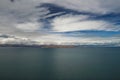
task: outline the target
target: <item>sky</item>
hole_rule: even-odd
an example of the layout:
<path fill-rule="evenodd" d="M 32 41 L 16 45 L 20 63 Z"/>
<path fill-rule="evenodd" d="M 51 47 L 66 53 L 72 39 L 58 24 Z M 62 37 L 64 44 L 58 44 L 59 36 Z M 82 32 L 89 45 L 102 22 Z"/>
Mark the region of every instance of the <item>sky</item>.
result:
<path fill-rule="evenodd" d="M 23 44 L 30 45 L 37 44 L 35 45 L 46 44 L 68 44 L 83 45 L 112 46 L 120 46 L 120 0 L 73 0 L 75 1 L 69 0 L 0 0 L 0 44 Z"/>

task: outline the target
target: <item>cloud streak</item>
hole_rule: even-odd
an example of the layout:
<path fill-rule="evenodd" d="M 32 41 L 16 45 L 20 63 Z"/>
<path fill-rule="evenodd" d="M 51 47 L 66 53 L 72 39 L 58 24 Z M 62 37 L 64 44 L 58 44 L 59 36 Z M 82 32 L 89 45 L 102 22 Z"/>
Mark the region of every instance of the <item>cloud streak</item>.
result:
<path fill-rule="evenodd" d="M 120 29 L 120 27 L 105 21 L 101 20 L 94 20 L 90 19 L 92 20 L 88 19 L 87 21 L 86 16 L 75 16 L 77 17 L 73 16 L 69 16 L 71 17 L 67 16 L 66 17 L 64 16 L 61 17 L 58 17 L 54 19 L 52 24 L 54 28 L 55 31 L 62 32 L 70 31 L 81 30 L 95 30 L 102 31 L 100 30 L 107 31 L 119 31 Z"/>
<path fill-rule="evenodd" d="M 111 44 L 118 45 L 120 44 L 120 40 L 119 36 L 116 36 L 112 35 L 112 30 L 113 32 L 118 32 L 113 34 L 120 35 L 120 28 L 120 22 L 119 24 L 120 18 L 120 4 L 120 0 L 105 0 L 107 1 L 101 0 L 76 0 L 72 1 L 68 0 L 28 0 L 14 0 L 14 2 L 12 2 L 8 0 L 0 0 L 0 34 L 3 35 L 13 35 L 16 37 L 15 38 L 0 38 L 1 43 L 18 43 L 25 42 L 38 44 L 42 44 L 42 43 L 46 44 L 52 43 L 61 44 L 66 43 L 73 44 L 88 45 L 109 45 Z M 87 33 L 83 35 L 81 31 L 96 31 L 97 34 L 97 31 L 110 31 L 111 33 L 111 34 L 107 34 L 111 37 L 102 37 L 98 35 L 97 35 L 93 37 L 88 35 Z M 79 31 L 79 33 L 74 35 L 78 37 L 72 36 L 65 36 L 68 35 L 67 32 L 74 32 L 70 34 L 73 34 L 73 36 L 75 31 Z M 59 38 L 56 37 L 58 36 Z M 18 38 L 16 39 L 17 36 Z"/>

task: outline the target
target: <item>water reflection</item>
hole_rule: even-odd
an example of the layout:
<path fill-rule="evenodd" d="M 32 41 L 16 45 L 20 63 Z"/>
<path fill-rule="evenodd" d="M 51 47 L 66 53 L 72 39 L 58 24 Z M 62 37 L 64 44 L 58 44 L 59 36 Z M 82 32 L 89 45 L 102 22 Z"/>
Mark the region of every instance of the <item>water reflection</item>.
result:
<path fill-rule="evenodd" d="M 119 72 L 120 74 L 120 53 L 120 49 L 118 48 L 75 48 L 59 49 L 49 48 L 45 49 L 37 48 L 0 48 L 0 80 L 43 80 L 91 80 L 89 79 L 96 80 L 105 80 L 110 79 L 108 80 L 116 79 L 120 79 Z"/>
<path fill-rule="evenodd" d="M 55 67 L 55 60 L 54 56 L 55 52 L 55 49 L 51 48 L 53 49 L 48 49 L 50 48 L 46 49 L 41 49 L 42 53 L 41 60 L 43 62 L 39 63 L 43 65 L 42 66 L 41 68 L 43 70 L 39 72 L 43 73 L 40 75 L 41 79 L 46 80 L 53 80 L 55 75 L 54 71 Z"/>
<path fill-rule="evenodd" d="M 1 71 L 2 69 L 3 73 L 0 73 L 2 76 L 3 74 L 3 80 L 4 78 L 7 79 L 14 79 L 21 80 L 26 79 L 24 80 L 30 79 L 28 80 L 41 79 L 46 80 L 53 79 L 54 75 L 55 77 L 54 70 L 54 65 L 55 67 L 54 60 L 55 62 L 54 57 L 54 51 L 56 50 L 52 49 L 48 49 L 32 48 L 33 49 L 27 48 L 10 48 L 7 50 L 3 48 L 2 50 L 1 48 L 0 55 L 1 55 L 0 59 L 0 63 L 2 63 L 0 69 Z M 13 76 L 14 74 L 14 78 Z M 8 77 L 5 77 L 6 76 Z"/>

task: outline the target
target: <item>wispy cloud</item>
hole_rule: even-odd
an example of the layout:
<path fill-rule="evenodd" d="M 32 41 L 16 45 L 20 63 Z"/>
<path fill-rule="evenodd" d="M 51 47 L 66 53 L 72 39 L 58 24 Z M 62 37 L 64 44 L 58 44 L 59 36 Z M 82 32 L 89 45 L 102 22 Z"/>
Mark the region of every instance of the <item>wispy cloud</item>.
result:
<path fill-rule="evenodd" d="M 120 0 L 105 0 L 107 1 L 101 0 L 73 0 L 75 1 L 67 0 L 14 0 L 14 3 L 9 0 L 0 0 L 0 34 L 3 35 L 13 35 L 16 37 L 3 38 L 2 36 L 0 39 L 1 43 L 18 43 L 25 42 L 34 43 L 34 41 L 38 44 L 45 43 L 43 44 L 50 43 L 62 44 L 69 43 L 69 44 L 76 43 L 81 44 L 81 45 L 85 44 L 90 45 L 94 44 L 99 45 L 103 45 L 107 44 L 108 45 L 112 44 L 116 45 L 120 45 L 120 40 L 119 36 L 115 36 L 119 35 L 120 30 L 120 22 L 119 24 L 120 18 L 120 4 Z M 98 31 L 111 31 L 109 35 L 111 35 L 112 36 L 108 37 L 97 35 L 93 37 L 87 33 L 83 35 L 84 34 L 80 32 L 82 31 L 96 31 L 95 35 Z M 76 35 L 80 35 L 76 37 L 71 35 L 67 36 L 66 37 L 67 32 L 74 32 L 70 34 Z M 73 33 L 79 30 L 79 34 L 75 34 Z M 112 35 L 112 31 L 117 33 L 113 33 L 116 34 L 117 35 Z M 40 6 L 43 5 L 46 4 L 45 6 Z M 18 37 L 20 38 L 15 38 Z"/>
<path fill-rule="evenodd" d="M 81 30 L 96 30 L 101 31 L 99 30 L 110 31 L 119 31 L 120 29 L 120 27 L 106 21 L 100 20 L 93 20 L 88 18 L 87 20 L 86 17 L 87 16 L 76 16 L 72 15 L 74 16 L 64 16 L 58 17 L 54 19 L 52 24 L 53 26 L 55 31 L 62 32 L 70 31 Z"/>

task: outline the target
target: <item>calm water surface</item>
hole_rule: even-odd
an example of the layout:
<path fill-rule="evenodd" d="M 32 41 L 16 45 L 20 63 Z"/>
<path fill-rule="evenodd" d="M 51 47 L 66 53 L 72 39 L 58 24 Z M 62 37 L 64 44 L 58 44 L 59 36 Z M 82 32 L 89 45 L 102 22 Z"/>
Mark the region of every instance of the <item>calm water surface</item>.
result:
<path fill-rule="evenodd" d="M 120 80 L 120 48 L 80 48 L 82 47 L 74 48 L 58 48 L 60 49 L 54 48 L 12 48 L 9 47 L 5 48 L 0 48 L 0 80 Z"/>

